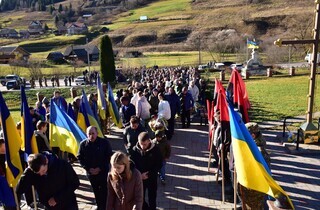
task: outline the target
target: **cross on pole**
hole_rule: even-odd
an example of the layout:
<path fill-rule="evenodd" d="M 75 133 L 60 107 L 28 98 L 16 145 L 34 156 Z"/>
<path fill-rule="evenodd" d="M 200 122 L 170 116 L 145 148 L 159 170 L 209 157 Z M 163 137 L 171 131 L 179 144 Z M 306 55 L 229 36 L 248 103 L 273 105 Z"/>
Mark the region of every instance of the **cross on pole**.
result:
<path fill-rule="evenodd" d="M 308 103 L 307 118 L 307 122 L 303 125 L 301 127 L 302 129 L 309 130 L 317 130 L 317 129 L 312 123 L 312 118 L 314 99 L 315 82 L 317 65 L 317 55 L 319 46 L 320 24 L 320 0 L 315 0 L 316 7 L 315 22 L 314 30 L 313 39 L 305 40 L 284 40 L 278 39 L 278 40 L 274 42 L 274 44 L 280 46 L 284 45 L 305 44 L 312 44 L 313 46 L 312 58 L 311 69 L 311 73 L 309 86 Z"/>

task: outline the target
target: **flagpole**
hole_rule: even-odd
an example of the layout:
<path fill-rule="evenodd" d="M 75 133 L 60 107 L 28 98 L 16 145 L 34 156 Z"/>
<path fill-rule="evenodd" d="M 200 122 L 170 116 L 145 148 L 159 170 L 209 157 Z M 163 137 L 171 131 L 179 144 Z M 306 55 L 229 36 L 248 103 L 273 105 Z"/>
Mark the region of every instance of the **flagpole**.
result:
<path fill-rule="evenodd" d="M 234 187 L 234 209 L 238 208 L 237 207 L 237 178 L 236 169 L 234 166 L 234 173 L 233 171 L 234 175 L 234 182 L 233 185 L 234 183 L 233 189 Z"/>
<path fill-rule="evenodd" d="M 210 149 L 208 163 L 208 172 L 210 171 L 210 167 L 212 152 L 212 147 L 213 139 L 213 135 L 211 139 L 210 137 L 210 129 L 211 129 L 209 125 L 209 133 L 208 131 L 209 139 L 209 143 Z"/>
<path fill-rule="evenodd" d="M 20 210 L 20 206 L 18 200 L 16 192 L 16 187 L 14 187 L 12 188 L 15 201 L 16 205 L 16 209 L 19 210 Z"/>
<path fill-rule="evenodd" d="M 32 185 L 32 193 L 34 206 L 34 210 L 37 210 L 37 203 L 36 198 L 34 185 Z"/>
<path fill-rule="evenodd" d="M 225 202 L 225 183 L 224 168 L 224 145 L 222 145 L 221 158 L 221 163 L 222 171 L 221 169 L 222 173 L 222 200 L 224 204 Z"/>

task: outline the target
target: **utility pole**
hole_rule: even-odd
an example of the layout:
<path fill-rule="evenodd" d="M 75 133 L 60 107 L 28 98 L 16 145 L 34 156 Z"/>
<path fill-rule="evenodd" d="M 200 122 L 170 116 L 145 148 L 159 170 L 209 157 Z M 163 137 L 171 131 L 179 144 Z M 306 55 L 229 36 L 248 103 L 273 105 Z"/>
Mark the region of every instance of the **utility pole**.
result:
<path fill-rule="evenodd" d="M 87 50 L 87 56 L 88 68 L 89 76 L 90 74 L 90 62 L 89 49 L 88 42 L 88 38 L 86 38 L 86 50 L 87 48 L 86 52 Z"/>
<path fill-rule="evenodd" d="M 312 44 L 313 46 L 312 58 L 311 69 L 310 81 L 309 86 L 308 103 L 307 118 L 307 122 L 305 123 L 300 127 L 304 132 L 309 131 L 318 131 L 317 127 L 312 123 L 312 118 L 314 101 L 315 85 L 316 74 L 317 64 L 317 57 L 319 46 L 320 24 L 320 0 L 316 0 L 315 3 L 316 4 L 315 23 L 313 31 L 314 31 L 313 35 L 313 39 L 307 40 L 288 40 L 286 41 L 279 39 L 274 43 L 279 46 L 284 45 L 305 44 Z M 315 133 L 318 135 L 318 132 Z"/>
<path fill-rule="evenodd" d="M 199 55 L 198 60 L 200 66 L 201 64 L 201 38 L 199 34 L 198 39 L 198 57 Z"/>

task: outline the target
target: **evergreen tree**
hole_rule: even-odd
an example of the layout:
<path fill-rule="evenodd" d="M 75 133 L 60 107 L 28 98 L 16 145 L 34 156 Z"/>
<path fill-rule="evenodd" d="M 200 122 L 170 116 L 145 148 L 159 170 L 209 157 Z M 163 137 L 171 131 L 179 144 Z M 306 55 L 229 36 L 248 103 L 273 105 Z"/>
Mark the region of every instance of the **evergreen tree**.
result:
<path fill-rule="evenodd" d="M 114 84 L 116 79 L 115 70 L 115 64 L 113 52 L 112 45 L 111 41 L 108 35 L 106 35 L 101 38 L 100 49 L 100 65 L 101 79 L 103 83 L 105 83 L 109 82 L 112 84 Z"/>

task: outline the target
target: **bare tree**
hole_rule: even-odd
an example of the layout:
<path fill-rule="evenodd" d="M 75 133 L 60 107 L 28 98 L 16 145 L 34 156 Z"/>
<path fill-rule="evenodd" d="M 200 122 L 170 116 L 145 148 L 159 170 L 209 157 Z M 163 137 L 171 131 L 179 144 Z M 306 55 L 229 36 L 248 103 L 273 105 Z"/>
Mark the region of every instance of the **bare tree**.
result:
<path fill-rule="evenodd" d="M 41 63 L 42 62 L 36 61 L 32 61 L 34 62 L 29 62 L 28 66 L 29 74 L 30 77 L 35 79 L 42 76 Z"/>

